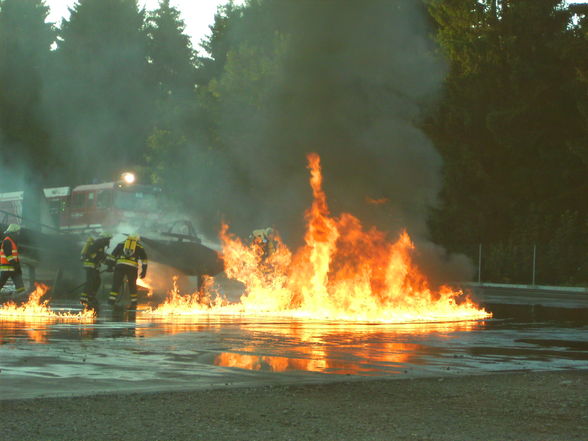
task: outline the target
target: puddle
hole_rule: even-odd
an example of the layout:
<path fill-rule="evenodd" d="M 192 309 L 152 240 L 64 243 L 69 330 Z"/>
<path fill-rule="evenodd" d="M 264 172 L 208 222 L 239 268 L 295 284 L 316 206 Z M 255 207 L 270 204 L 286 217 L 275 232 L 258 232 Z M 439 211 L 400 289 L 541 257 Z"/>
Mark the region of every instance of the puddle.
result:
<path fill-rule="evenodd" d="M 114 320 L 106 314 L 92 322 L 26 321 L 0 320 L 0 397 L 7 398 L 144 390 L 166 390 L 244 384 L 290 383 L 304 381 L 328 381 L 346 376 L 394 376 L 400 378 L 437 375 L 459 375 L 486 372 L 526 370 L 584 369 L 588 360 L 587 325 L 569 321 L 533 321 L 514 318 L 452 323 L 392 324 L 361 324 L 250 317 L 206 315 L 157 320 L 139 312 L 128 321 Z"/>

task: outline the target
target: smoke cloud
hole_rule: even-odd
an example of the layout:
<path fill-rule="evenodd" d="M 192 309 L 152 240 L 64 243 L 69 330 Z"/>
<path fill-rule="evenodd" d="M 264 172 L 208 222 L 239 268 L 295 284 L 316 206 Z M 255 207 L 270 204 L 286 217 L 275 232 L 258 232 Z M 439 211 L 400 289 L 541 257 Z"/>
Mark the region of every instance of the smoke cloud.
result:
<path fill-rule="evenodd" d="M 265 20 L 276 24 L 276 31 L 284 36 L 284 51 L 273 59 L 275 74 L 264 88 L 263 105 L 252 111 L 237 98 L 223 100 L 216 115 L 205 115 L 206 109 L 186 108 L 190 112 L 168 117 L 168 126 L 196 132 L 181 148 L 170 151 L 167 160 L 174 177 L 167 192 L 181 203 L 178 210 L 191 215 L 205 235 L 212 237 L 219 231 L 222 219 L 228 222 L 234 232 L 244 236 L 257 227 L 275 226 L 290 246 L 300 246 L 304 228 L 304 213 L 311 201 L 305 155 L 316 151 L 322 158 L 325 188 L 332 213 L 351 212 L 369 226 L 376 225 L 393 236 L 405 227 L 417 241 L 427 242 L 427 217 L 440 189 L 442 161 L 431 142 L 417 126 L 423 107 L 437 96 L 447 68 L 434 54 L 426 13 L 421 2 L 412 0 L 296 0 L 286 1 L 267 0 L 262 3 L 269 13 Z M 148 107 L 152 100 L 150 86 L 137 77 L 139 61 L 131 65 L 124 60 L 127 53 L 134 61 L 143 56 L 145 47 L 126 47 L 122 53 L 114 41 L 110 51 L 88 54 L 90 65 L 76 76 L 58 72 L 44 84 L 44 113 L 52 131 L 54 155 L 77 170 L 72 181 L 84 184 L 142 160 L 147 127 L 159 110 Z M 254 24 L 233 27 L 229 36 L 236 49 L 256 32 Z M 423 262 L 447 260 L 440 249 L 424 246 Z M 202 133 L 202 119 L 216 119 L 218 133 Z M 222 148 L 210 148 L 215 136 L 223 139 Z M 112 73 L 117 72 L 117 83 L 108 83 Z M 452 267 L 468 267 L 460 261 Z M 59 109 L 51 108 L 57 103 L 65 103 Z"/>
<path fill-rule="evenodd" d="M 302 235 L 304 211 L 309 204 L 311 195 L 306 167 L 306 154 L 314 151 L 321 154 L 329 202 L 334 212 L 348 211 L 389 231 L 407 227 L 415 234 L 426 234 L 426 217 L 428 208 L 434 205 L 440 184 L 441 159 L 431 143 L 416 125 L 422 105 L 438 93 L 446 68 L 434 55 L 423 7 L 418 1 L 308 1 L 284 2 L 274 9 L 275 17 L 289 36 L 286 54 L 281 59 L 276 80 L 267 86 L 270 91 L 266 112 L 242 116 L 241 125 L 258 129 L 250 138 L 236 137 L 228 146 L 219 179 L 211 177 L 210 182 L 231 187 L 225 198 L 216 201 L 234 228 L 247 230 L 273 224 L 293 243 Z M 227 130 L 234 130 L 236 108 L 224 107 L 223 114 L 227 119 Z M 239 42 L 246 36 L 235 33 L 232 37 Z M 371 205 L 368 200 L 388 201 Z"/>
<path fill-rule="evenodd" d="M 465 258 L 446 255 L 444 250 L 428 242 L 427 217 L 431 207 L 435 206 L 441 183 L 441 157 L 418 125 L 424 106 L 436 98 L 446 72 L 446 65 L 435 55 L 423 3 L 411 0 L 325 1 L 300 0 L 293 2 L 277 2 L 272 19 L 281 24 L 289 37 L 286 53 L 280 60 L 276 81 L 267 85 L 269 92 L 267 113 L 255 113 L 241 117 L 242 127 L 256 127 L 258 131 L 248 138 L 238 137 L 228 144 L 221 181 L 229 191 L 214 201 L 236 233 L 245 234 L 252 229 L 270 225 L 275 226 L 290 245 L 299 246 L 303 237 L 304 223 L 303 213 L 312 201 L 305 161 L 308 152 L 317 152 L 322 159 L 325 188 L 332 213 L 351 212 L 369 226 L 374 225 L 394 235 L 405 227 L 419 244 L 419 264 L 426 268 L 434 283 L 471 276 L 471 266 Z M 223 109 L 231 131 L 239 109 L 228 106 Z M 243 41 L 247 36 L 236 31 L 232 36 L 236 41 Z"/>

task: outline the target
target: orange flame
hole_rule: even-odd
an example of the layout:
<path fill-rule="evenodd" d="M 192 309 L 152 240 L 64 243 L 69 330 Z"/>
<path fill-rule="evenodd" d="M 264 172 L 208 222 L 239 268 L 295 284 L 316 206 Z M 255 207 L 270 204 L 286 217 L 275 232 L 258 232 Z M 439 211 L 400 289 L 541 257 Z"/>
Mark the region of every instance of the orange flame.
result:
<path fill-rule="evenodd" d="M 214 283 L 213 278 L 205 278 L 202 288 L 194 293 L 186 295 L 181 294 L 177 284 L 178 276 L 173 276 L 173 286 L 163 304 L 159 305 L 155 310 L 149 308 L 144 312 L 149 315 L 161 316 L 174 315 L 188 315 L 202 313 L 208 313 L 213 309 L 217 309 L 222 308 L 227 305 L 226 301 L 220 294 L 215 292 Z"/>
<path fill-rule="evenodd" d="M 141 287 L 147 290 L 147 297 L 152 297 L 154 290 L 152 285 L 150 279 L 146 280 L 144 279 L 138 278 L 136 284 L 137 282 L 137 286 Z"/>
<path fill-rule="evenodd" d="M 443 286 L 436 291 L 431 290 L 427 279 L 411 259 L 416 248 L 405 230 L 394 243 L 388 241 L 385 234 L 375 228 L 365 231 L 360 221 L 351 214 L 345 213 L 338 217 L 331 216 L 322 186 L 322 176 L 319 156 L 315 153 L 308 155 L 311 187 L 314 199 L 311 207 L 306 213 L 307 227 L 304 246 L 293 255 L 277 236 L 276 252 L 268 257 L 263 255 L 255 245 L 246 245 L 228 233 L 228 226 L 224 224 L 221 233 L 225 271 L 228 277 L 241 281 L 245 286 L 245 292 L 241 299 L 241 311 L 249 313 L 276 313 L 309 318 L 388 322 L 467 320 L 491 317 L 489 313 L 477 307 L 462 291 Z"/>
<path fill-rule="evenodd" d="M 283 243 L 277 234 L 267 239 L 272 241 L 271 253 L 258 241 L 246 244 L 228 232 L 228 225 L 223 225 L 220 234 L 223 245 L 223 258 L 227 277 L 243 283 L 246 288 L 238 303 L 228 303 L 218 292 L 211 278 L 202 289 L 191 295 L 181 296 L 176 286 L 169 294 L 166 302 L 155 310 L 146 311 L 151 315 L 224 314 L 250 314 L 336 320 L 381 322 L 385 323 L 459 321 L 487 318 L 492 315 L 475 305 L 464 292 L 444 286 L 434 291 L 425 276 L 414 263 L 412 257 L 415 247 L 407 232 L 403 231 L 395 242 L 390 242 L 384 233 L 373 228 L 366 231 L 357 218 L 347 212 L 336 218 L 330 214 L 325 193 L 322 188 L 322 176 L 319 156 L 315 153 L 308 155 L 313 202 L 306 214 L 307 227 L 304 246 L 293 254 Z"/>
<path fill-rule="evenodd" d="M 67 312 L 58 312 L 51 310 L 48 304 L 49 300 L 41 300 L 42 296 L 48 291 L 49 287 L 42 283 L 35 283 L 35 290 L 30 294 L 27 302 L 21 305 L 18 305 L 12 301 L 5 304 L 0 307 L 0 320 L 40 321 L 53 320 L 84 320 L 93 319 L 95 315 L 94 310 L 84 310 L 75 314 Z"/>

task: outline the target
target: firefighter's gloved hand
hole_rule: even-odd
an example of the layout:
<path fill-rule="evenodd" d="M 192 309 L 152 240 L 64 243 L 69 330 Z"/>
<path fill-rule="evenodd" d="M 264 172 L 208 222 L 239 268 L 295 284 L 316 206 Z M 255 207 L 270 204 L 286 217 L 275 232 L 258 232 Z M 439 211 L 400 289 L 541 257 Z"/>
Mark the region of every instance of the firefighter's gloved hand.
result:
<path fill-rule="evenodd" d="M 139 278 L 142 279 L 144 279 L 146 276 L 146 269 L 143 269 L 141 273 L 140 274 Z"/>

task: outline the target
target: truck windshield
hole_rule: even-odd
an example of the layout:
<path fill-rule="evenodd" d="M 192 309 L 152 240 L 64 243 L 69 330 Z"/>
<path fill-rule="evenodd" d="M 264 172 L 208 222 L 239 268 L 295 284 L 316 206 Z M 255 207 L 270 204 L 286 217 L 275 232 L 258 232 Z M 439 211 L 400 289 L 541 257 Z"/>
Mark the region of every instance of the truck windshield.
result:
<path fill-rule="evenodd" d="M 115 191 L 114 206 L 120 210 L 139 211 L 149 212 L 157 210 L 157 197 L 155 194 L 143 192 L 121 191 Z"/>

